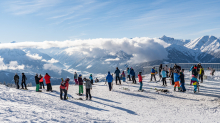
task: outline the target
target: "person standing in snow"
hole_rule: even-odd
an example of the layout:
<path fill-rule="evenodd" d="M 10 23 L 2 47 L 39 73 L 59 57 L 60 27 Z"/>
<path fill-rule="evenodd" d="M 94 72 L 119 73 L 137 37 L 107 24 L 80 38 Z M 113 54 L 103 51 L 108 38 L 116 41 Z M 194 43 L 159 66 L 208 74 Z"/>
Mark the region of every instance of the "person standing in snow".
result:
<path fill-rule="evenodd" d="M 79 95 L 82 95 L 83 93 L 83 81 L 81 73 L 78 78 L 79 86 Z"/>
<path fill-rule="evenodd" d="M 184 92 L 186 91 L 185 86 L 184 72 L 184 69 L 182 69 L 180 73 L 180 81 L 182 90 L 181 88 L 181 90 Z"/>
<path fill-rule="evenodd" d="M 19 75 L 18 77 L 17 73 L 15 73 L 14 79 L 16 87 L 16 89 L 19 89 Z"/>
<path fill-rule="evenodd" d="M 156 82 L 155 72 L 155 68 L 154 66 L 151 70 L 151 80 L 149 81 L 152 81 L 153 76 Z"/>
<path fill-rule="evenodd" d="M 46 85 L 47 85 L 47 91 L 51 91 L 52 93 L 52 88 L 50 78 L 51 78 L 48 74 L 47 72 L 44 77 Z"/>
<path fill-rule="evenodd" d="M 121 75 L 122 77 L 123 82 L 125 82 L 125 79 L 126 81 L 124 70 Z"/>
<path fill-rule="evenodd" d="M 112 85 L 113 77 L 110 73 L 109 71 L 108 74 L 106 78 L 106 80 L 108 83 L 109 87 L 109 91 L 113 90 L 112 89 Z"/>
<path fill-rule="evenodd" d="M 163 83 L 163 86 L 167 86 L 166 79 L 167 75 L 166 77 L 166 70 L 165 72 L 164 67 L 161 72 L 162 79 Z"/>
<path fill-rule="evenodd" d="M 27 79 L 25 75 L 24 74 L 23 72 L 22 74 L 22 84 L 21 82 L 22 89 L 24 89 L 23 85 L 24 83 L 25 89 L 27 89 L 26 85 L 26 81 Z"/>
<path fill-rule="evenodd" d="M 131 68 L 130 73 L 132 77 L 133 84 L 136 84 L 135 73 L 133 68 Z"/>
<path fill-rule="evenodd" d="M 170 78 L 170 84 L 172 85 L 176 84 L 174 82 L 174 77 L 173 70 L 170 66 L 169 74 Z"/>
<path fill-rule="evenodd" d="M 45 89 L 43 81 L 43 78 L 41 74 L 40 73 L 39 78 L 40 88 L 41 90 L 43 85 L 43 89 Z"/>
<path fill-rule="evenodd" d="M 36 92 L 40 92 L 39 89 L 39 78 L 37 73 L 35 76 L 36 88 Z"/>
<path fill-rule="evenodd" d="M 60 99 L 63 100 L 62 96 L 64 91 L 64 100 L 67 100 L 67 93 L 69 84 L 69 80 L 71 79 L 67 78 L 66 78 L 64 82 L 62 77 L 61 79 L 62 81 L 60 87 Z"/>
<path fill-rule="evenodd" d="M 159 69 L 159 76 L 161 81 L 162 75 L 160 74 L 163 68 L 162 69 L 162 64 L 160 64 Z"/>
<path fill-rule="evenodd" d="M 179 80 L 180 75 L 176 72 L 178 71 L 176 69 L 174 72 L 174 80 L 175 84 L 174 87 L 174 91 L 176 91 L 176 87 L 178 87 L 178 91 L 180 91 L 180 87 Z"/>
<path fill-rule="evenodd" d="M 75 85 L 78 85 L 78 76 L 76 72 L 75 71 L 74 77 Z"/>
<path fill-rule="evenodd" d="M 200 65 L 199 77 L 199 81 L 201 78 L 201 83 L 203 83 L 204 68 L 201 66 Z"/>
<path fill-rule="evenodd" d="M 169 74 L 168 70 L 168 66 L 166 65 L 164 68 L 164 69 L 166 72 L 166 77 L 168 77 L 168 72 Z"/>
<path fill-rule="evenodd" d="M 117 84 L 117 80 L 119 80 L 120 85 L 121 83 L 121 81 L 119 76 L 120 72 L 120 71 L 117 66 L 115 71 L 116 77 L 116 86 Z"/>
<path fill-rule="evenodd" d="M 199 85 L 198 81 L 199 82 L 196 76 L 192 75 L 191 84 L 189 85 L 192 85 L 193 83 L 194 89 L 194 93 L 196 93 L 198 87 L 198 93 L 199 91 L 198 85 Z"/>
<path fill-rule="evenodd" d="M 130 74 L 130 70 L 131 69 L 127 68 L 127 77 L 129 80 L 127 81 L 131 81 Z"/>
<path fill-rule="evenodd" d="M 89 96 L 89 100 L 91 100 L 92 96 L 91 95 L 90 90 L 92 90 L 92 85 L 91 81 L 85 78 L 84 77 L 84 81 L 86 81 L 85 85 L 86 95 L 86 100 L 88 100 L 88 96 Z"/>
<path fill-rule="evenodd" d="M 143 86 L 141 73 L 143 72 L 139 72 L 138 77 L 140 85 L 140 87 L 138 91 L 142 91 L 142 86 Z"/>
<path fill-rule="evenodd" d="M 93 85 L 93 78 L 91 73 L 89 78 L 92 85 Z"/>

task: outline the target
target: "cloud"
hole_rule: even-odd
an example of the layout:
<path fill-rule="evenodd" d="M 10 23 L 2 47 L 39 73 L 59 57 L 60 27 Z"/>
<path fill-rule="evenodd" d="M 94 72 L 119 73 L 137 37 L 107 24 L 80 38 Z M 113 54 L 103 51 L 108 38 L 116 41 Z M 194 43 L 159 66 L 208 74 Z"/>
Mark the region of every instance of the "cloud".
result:
<path fill-rule="evenodd" d="M 62 70 L 62 69 L 51 64 L 44 64 L 43 67 L 43 69 L 47 70 L 51 70 L 60 74 L 61 74 Z"/>
<path fill-rule="evenodd" d="M 121 59 L 118 58 L 114 58 L 116 59 L 107 59 L 104 61 L 119 61 Z"/>
<path fill-rule="evenodd" d="M 0 55 L 0 70 L 5 70 L 9 69 L 14 70 L 23 70 L 25 66 L 26 65 L 21 64 L 23 65 L 18 65 L 18 62 L 16 61 L 10 61 L 9 64 L 4 64 L 3 60 L 5 59 L 3 57 L 2 59 Z"/>
<path fill-rule="evenodd" d="M 42 58 L 43 57 L 38 55 L 40 54 L 35 53 L 37 54 L 30 54 L 29 52 L 25 55 L 31 58 L 32 59 L 37 60 L 41 60 Z"/>
<path fill-rule="evenodd" d="M 56 63 L 60 61 L 54 59 L 53 57 L 52 59 L 47 61 L 48 60 L 43 59 L 42 61 L 50 63 Z"/>

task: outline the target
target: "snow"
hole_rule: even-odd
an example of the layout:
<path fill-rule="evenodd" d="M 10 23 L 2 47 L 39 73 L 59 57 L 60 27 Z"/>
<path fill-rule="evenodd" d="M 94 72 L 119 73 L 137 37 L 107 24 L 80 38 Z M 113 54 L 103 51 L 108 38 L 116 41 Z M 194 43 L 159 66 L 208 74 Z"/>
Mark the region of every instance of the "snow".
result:
<path fill-rule="evenodd" d="M 168 86 L 166 87 L 161 86 L 161 82 L 156 83 L 154 82 L 149 82 L 150 76 L 148 73 L 143 80 L 143 86 L 144 92 L 138 92 L 139 84 L 131 84 L 131 82 L 123 82 L 122 85 L 113 85 L 113 92 L 110 92 L 104 82 L 96 83 L 91 91 L 92 95 L 92 101 L 76 100 L 72 98 L 66 101 L 60 100 L 59 97 L 59 86 L 53 86 L 53 92 L 35 92 L 35 87 L 29 87 L 28 90 L 18 90 L 13 88 L 9 88 L 3 85 L 0 85 L 0 98 L 1 96 L 0 105 L 0 121 L 5 122 L 128 122 L 132 123 L 137 122 L 210 122 L 219 122 L 220 108 L 219 106 L 220 88 L 219 84 L 220 74 L 213 77 L 208 76 L 208 80 L 206 80 L 201 84 L 199 93 L 193 93 L 189 86 L 190 76 L 188 71 L 185 74 L 187 92 L 183 93 L 181 92 L 174 92 L 172 87 L 168 81 Z M 80 98 L 76 95 L 79 87 L 71 84 L 68 91 L 68 97 Z M 153 88 L 162 89 L 169 89 L 170 92 L 166 94 L 162 92 L 158 93 Z M 123 88 L 130 89 L 125 91 Z M 84 99 L 85 99 L 85 96 L 80 96 Z"/>

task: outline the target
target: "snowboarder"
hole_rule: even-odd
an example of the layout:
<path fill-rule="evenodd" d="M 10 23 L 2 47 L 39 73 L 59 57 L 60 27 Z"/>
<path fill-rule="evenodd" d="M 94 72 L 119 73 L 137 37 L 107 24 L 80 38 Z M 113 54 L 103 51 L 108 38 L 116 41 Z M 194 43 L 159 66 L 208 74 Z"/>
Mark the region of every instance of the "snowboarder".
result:
<path fill-rule="evenodd" d="M 80 74 L 78 78 L 79 86 L 79 95 L 82 95 L 83 93 L 83 84 L 82 75 Z"/>
<path fill-rule="evenodd" d="M 76 72 L 75 71 L 74 77 L 75 85 L 78 85 L 78 76 Z"/>
<path fill-rule="evenodd" d="M 143 72 L 139 72 L 138 77 L 140 85 L 140 87 L 138 91 L 142 91 L 142 86 L 143 86 L 141 73 Z"/>
<path fill-rule="evenodd" d="M 204 68 L 201 66 L 200 65 L 199 77 L 199 81 L 201 78 L 201 83 L 203 83 Z"/>
<path fill-rule="evenodd" d="M 89 78 L 92 85 L 93 85 L 93 78 L 91 73 Z"/>
<path fill-rule="evenodd" d="M 35 75 L 36 88 L 36 92 L 40 92 L 39 89 L 39 81 L 38 74 Z"/>
<path fill-rule="evenodd" d="M 127 77 L 129 80 L 127 81 L 131 81 L 130 74 L 130 70 L 131 69 L 127 68 Z"/>
<path fill-rule="evenodd" d="M 163 83 L 163 86 L 167 86 L 166 79 L 167 75 L 166 77 L 166 70 L 165 72 L 164 67 L 161 72 L 162 79 Z"/>
<path fill-rule="evenodd" d="M 61 79 L 62 81 L 60 87 L 60 99 L 63 100 L 62 96 L 64 91 L 64 100 L 67 100 L 67 93 L 69 84 L 69 80 L 71 79 L 67 78 L 66 78 L 64 82 L 62 77 Z"/>
<path fill-rule="evenodd" d="M 184 69 L 182 69 L 180 73 L 180 81 L 181 85 L 181 89 L 184 93 L 186 91 L 185 86 L 184 72 Z"/>
<path fill-rule="evenodd" d="M 119 76 L 120 72 L 120 71 L 117 66 L 115 71 L 116 77 L 116 86 L 117 84 L 117 80 L 119 80 L 120 85 L 121 83 L 121 81 Z"/>
<path fill-rule="evenodd" d="M 199 90 L 198 84 L 199 86 L 199 82 L 196 76 L 192 75 L 191 84 L 189 85 L 192 85 L 193 83 L 194 89 L 194 93 L 196 93 L 198 87 L 198 89 L 198 93 L 199 91 Z"/>
<path fill-rule="evenodd" d="M 41 90 L 43 85 L 43 89 L 45 89 L 43 79 L 42 75 L 40 73 L 39 78 L 40 88 Z"/>
<path fill-rule="evenodd" d="M 109 71 L 108 74 L 106 78 L 106 80 L 108 83 L 109 87 L 109 91 L 113 90 L 112 89 L 112 85 L 113 77 L 110 73 Z"/>
<path fill-rule="evenodd" d="M 155 67 L 154 66 L 151 70 L 151 80 L 149 81 L 152 81 L 153 76 L 154 78 L 156 83 L 155 71 Z"/>
<path fill-rule="evenodd" d="M 177 72 L 177 70 L 175 70 L 174 73 L 174 81 L 175 83 L 174 87 L 174 91 L 176 91 L 176 87 L 178 87 L 178 91 L 180 91 L 179 77 L 180 76 Z"/>
<path fill-rule="evenodd" d="M 17 73 L 15 73 L 14 79 L 16 87 L 16 89 L 19 89 L 19 75 L 18 77 Z"/>
<path fill-rule="evenodd" d="M 86 81 L 85 85 L 86 95 L 86 100 L 88 100 L 88 96 L 89 96 L 89 100 L 91 100 L 92 96 L 91 98 L 90 88 L 92 91 L 92 83 L 89 81 L 91 80 L 89 80 L 85 78 L 84 77 L 84 81 Z"/>
<path fill-rule="evenodd" d="M 127 81 L 126 80 L 124 70 L 121 75 L 122 77 L 123 82 Z"/>
<path fill-rule="evenodd" d="M 133 84 L 136 84 L 135 73 L 133 68 L 131 68 L 130 73 L 130 74 L 132 77 Z"/>
<path fill-rule="evenodd" d="M 51 91 L 52 93 L 52 88 L 50 80 L 51 77 L 47 74 L 49 73 L 46 73 L 44 77 L 46 85 L 47 85 L 47 91 Z"/>
<path fill-rule="evenodd" d="M 23 72 L 22 74 L 22 84 L 21 82 L 22 89 L 24 89 L 23 84 L 24 84 L 26 90 L 27 90 L 26 83 L 27 78 L 26 77 Z"/>

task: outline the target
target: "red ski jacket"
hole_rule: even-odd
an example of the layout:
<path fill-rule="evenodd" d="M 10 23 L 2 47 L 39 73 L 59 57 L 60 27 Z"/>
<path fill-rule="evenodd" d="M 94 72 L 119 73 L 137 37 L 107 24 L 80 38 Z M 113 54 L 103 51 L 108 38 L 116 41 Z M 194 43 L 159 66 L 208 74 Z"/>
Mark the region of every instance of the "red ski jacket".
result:
<path fill-rule="evenodd" d="M 46 85 L 47 84 L 51 83 L 50 82 L 50 76 L 49 75 L 45 75 L 44 77 Z"/>
<path fill-rule="evenodd" d="M 65 86 L 60 85 L 60 88 L 63 89 L 68 90 L 69 82 L 70 81 L 66 81 Z M 61 81 L 61 83 L 62 83 L 62 82 Z"/>
<path fill-rule="evenodd" d="M 39 82 L 43 82 L 43 76 L 39 81 Z"/>
<path fill-rule="evenodd" d="M 139 73 L 138 76 L 139 82 L 142 82 L 142 77 Z"/>

